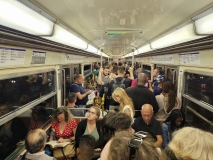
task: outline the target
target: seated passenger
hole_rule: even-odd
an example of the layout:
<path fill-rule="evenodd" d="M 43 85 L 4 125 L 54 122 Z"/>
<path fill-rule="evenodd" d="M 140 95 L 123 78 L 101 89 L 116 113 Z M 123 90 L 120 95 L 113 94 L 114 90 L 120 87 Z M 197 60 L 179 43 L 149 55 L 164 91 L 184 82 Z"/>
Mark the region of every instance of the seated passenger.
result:
<path fill-rule="evenodd" d="M 103 110 L 105 108 L 103 106 L 101 97 L 96 96 L 93 100 L 93 106 L 97 106 L 100 110 L 100 114 L 99 118 L 103 118 L 107 113 L 107 112 Z M 87 118 L 87 114 L 86 112 L 86 116 Z"/>
<path fill-rule="evenodd" d="M 49 118 L 48 113 L 44 106 L 35 106 L 32 111 L 32 118 L 31 118 L 29 130 L 34 130 L 42 127 L 48 119 Z"/>
<path fill-rule="evenodd" d="M 172 133 L 177 130 L 181 129 L 184 125 L 185 121 L 184 120 L 184 116 L 180 109 L 175 109 L 174 111 L 173 109 L 170 115 L 167 119 L 162 125 L 162 129 L 163 143 L 163 148 L 166 148 L 167 147 L 169 142 L 171 141 L 172 137 Z"/>
<path fill-rule="evenodd" d="M 213 140 L 213 134 L 210 133 L 196 128 L 190 127 L 185 127 L 175 132 L 171 141 L 168 146 L 170 150 L 174 153 L 177 158 L 177 159 L 186 160 L 212 160 L 213 158 L 213 153 L 212 151 L 213 147 L 213 143 L 212 138 Z"/>
<path fill-rule="evenodd" d="M 16 117 L 15 118 L 7 122 L 0 126 L 0 159 L 5 159 L 11 153 L 15 150 L 16 146 L 16 144 L 20 141 L 24 139 L 27 133 L 27 130 L 23 121 L 20 119 Z M 0 112 L 1 116 L 6 114 L 12 111 L 12 107 L 8 104 L 10 103 L 6 103 L 0 106 Z"/>
<path fill-rule="evenodd" d="M 114 92 L 112 94 L 112 98 L 117 102 L 120 104 L 120 108 L 119 108 L 121 112 L 123 112 L 132 118 L 132 123 L 134 119 L 133 120 L 135 113 L 134 106 L 132 101 L 131 98 L 130 99 L 123 88 L 116 88 Z"/>
<path fill-rule="evenodd" d="M 132 133 L 133 131 L 131 127 L 132 120 L 131 117 L 124 113 L 109 113 L 103 118 L 102 123 L 102 128 L 101 126 L 102 134 L 102 135 L 105 141 L 107 142 L 103 150 L 102 150 L 100 159 L 103 160 L 108 160 L 110 145 L 111 145 L 112 137 L 113 137 L 118 133 L 122 131 L 128 132 Z"/>
<path fill-rule="evenodd" d="M 57 160 L 54 158 L 49 156 L 44 153 L 44 148 L 46 144 L 47 136 L 45 132 L 41 129 L 37 129 L 29 132 L 25 140 L 25 147 L 27 151 L 27 154 L 26 154 L 21 157 L 17 158 L 17 160 L 23 160 L 27 159 L 34 160 L 32 159 L 41 160 Z"/>
<path fill-rule="evenodd" d="M 72 93 L 69 93 L 66 99 L 67 103 L 68 102 L 67 106 L 68 110 L 70 108 L 75 108 L 75 105 L 77 104 L 75 104 L 77 100 L 77 95 L 75 93 L 71 92 Z M 82 114 L 82 110 L 77 110 L 73 109 L 72 111 L 72 109 L 70 110 L 73 116 L 79 116 L 79 114 Z"/>
<path fill-rule="evenodd" d="M 149 104 L 144 104 L 142 107 L 141 113 L 142 117 L 137 117 L 139 118 L 135 119 L 134 124 L 133 123 L 132 128 L 136 131 L 134 132 L 143 131 L 148 132 L 154 139 L 155 142 L 154 143 L 155 147 L 161 147 L 163 140 L 162 136 L 162 132 L 161 127 L 159 121 L 155 120 L 153 117 L 153 112 L 154 114 L 153 107 Z"/>
<path fill-rule="evenodd" d="M 79 148 L 77 148 L 77 159 L 80 160 L 91 160 L 94 154 L 95 144 L 95 138 L 93 136 L 89 135 L 83 135 L 80 139 L 79 144 Z"/>
<path fill-rule="evenodd" d="M 53 138 L 54 133 L 55 133 L 57 141 L 60 143 L 61 142 L 71 142 L 75 140 L 75 135 L 77 124 L 75 120 L 75 119 L 72 118 L 72 115 L 69 110 L 65 107 L 59 107 L 55 112 L 52 118 L 53 120 L 51 126 L 52 124 L 52 132 L 50 136 L 50 141 L 54 139 Z"/>
<path fill-rule="evenodd" d="M 156 119 L 165 120 L 167 119 L 173 109 L 179 109 L 181 108 L 181 104 L 179 99 L 176 97 L 175 92 L 174 86 L 172 82 L 165 82 L 163 85 L 163 92 L 159 95 L 156 96 L 157 104 L 158 102 L 159 109 L 155 116 Z"/>
<path fill-rule="evenodd" d="M 80 121 L 80 123 L 79 123 L 76 131 L 75 142 L 75 147 L 78 148 L 79 146 L 79 142 L 80 138 L 84 135 L 92 135 L 95 139 L 96 143 L 95 144 L 95 149 L 96 151 L 100 151 L 102 149 L 103 145 L 103 140 L 101 136 L 100 129 L 101 123 L 98 119 L 100 115 L 100 109 L 96 106 L 91 106 L 89 110 L 87 115 L 87 119 Z"/>

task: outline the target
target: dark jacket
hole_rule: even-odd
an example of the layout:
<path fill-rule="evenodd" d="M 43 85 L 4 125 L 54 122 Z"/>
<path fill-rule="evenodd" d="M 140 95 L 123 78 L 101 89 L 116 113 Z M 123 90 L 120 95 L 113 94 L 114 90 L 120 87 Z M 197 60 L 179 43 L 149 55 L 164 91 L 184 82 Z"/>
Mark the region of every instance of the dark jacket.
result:
<path fill-rule="evenodd" d="M 151 104 L 155 113 L 158 112 L 159 107 L 154 94 L 144 86 L 139 84 L 133 87 L 130 87 L 126 89 L 126 92 L 131 99 L 132 99 L 134 106 L 135 110 L 141 110 L 142 105 L 147 104 Z M 135 118 L 140 117 L 141 115 L 141 113 L 137 111 L 135 114 Z"/>
<path fill-rule="evenodd" d="M 83 120 L 78 124 L 75 136 L 75 147 L 78 148 L 79 146 L 79 142 L 80 138 L 84 133 L 86 129 L 87 125 L 87 119 L 86 119 L 84 120 Z M 99 134 L 99 140 L 96 142 L 95 147 L 96 148 L 103 148 L 103 146 L 104 142 L 102 137 L 101 136 L 100 128 L 101 126 L 101 121 L 99 120 L 95 122 L 97 123 L 96 124 L 97 130 Z"/>

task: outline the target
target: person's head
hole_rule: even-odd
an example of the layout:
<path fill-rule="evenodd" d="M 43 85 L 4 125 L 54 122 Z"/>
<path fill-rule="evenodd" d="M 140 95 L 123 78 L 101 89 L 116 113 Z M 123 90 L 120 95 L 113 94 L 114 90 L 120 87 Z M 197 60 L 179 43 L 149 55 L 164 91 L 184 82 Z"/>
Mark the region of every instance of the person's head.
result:
<path fill-rule="evenodd" d="M 81 74 L 77 74 L 75 77 L 75 81 L 77 84 L 81 84 L 84 83 L 85 77 Z"/>
<path fill-rule="evenodd" d="M 46 143 L 47 137 L 47 136 L 44 130 L 40 129 L 36 129 L 36 130 L 29 131 L 29 132 L 26 137 L 25 142 L 25 147 L 28 152 L 32 154 L 33 154 L 43 151 L 44 148 Z"/>
<path fill-rule="evenodd" d="M 173 137 L 171 141 L 168 146 L 174 153 L 177 158 L 177 159 L 186 160 L 212 160 L 213 158 L 213 154 L 212 150 L 213 146 L 213 140 L 212 142 L 213 136 L 213 134 L 210 133 L 196 128 L 190 127 L 185 127 L 181 129 L 175 132 L 174 131 Z"/>
<path fill-rule="evenodd" d="M 171 122 L 171 128 L 173 131 L 177 128 L 182 128 L 184 126 L 185 122 L 184 115 L 181 110 L 177 109 L 173 109 L 175 110 L 172 110 L 170 115 L 169 116 L 166 120 L 165 122 Z"/>
<path fill-rule="evenodd" d="M 72 92 L 67 95 L 67 99 L 66 99 L 68 103 L 75 103 L 77 100 L 77 95 L 73 92 Z"/>
<path fill-rule="evenodd" d="M 93 100 L 93 105 L 95 105 L 101 107 L 102 103 L 102 98 L 98 96 L 96 96 Z"/>
<path fill-rule="evenodd" d="M 54 113 L 53 118 L 52 116 L 53 121 L 61 122 L 66 121 L 67 122 L 71 121 L 72 117 L 73 117 L 69 110 L 65 107 L 59 107 Z"/>
<path fill-rule="evenodd" d="M 107 66 L 103 66 L 103 75 L 106 76 L 109 74 L 109 67 Z"/>
<path fill-rule="evenodd" d="M 124 76 L 125 74 L 125 67 L 123 66 L 118 66 L 118 75 L 120 76 Z"/>
<path fill-rule="evenodd" d="M 66 81 L 70 82 L 70 75 L 68 73 L 66 76 Z"/>
<path fill-rule="evenodd" d="M 95 143 L 95 138 L 93 136 L 89 135 L 83 135 L 80 139 L 79 144 L 79 148 L 77 148 L 77 154 L 78 160 L 91 160 L 92 156 L 94 155 Z"/>
<path fill-rule="evenodd" d="M 138 84 L 144 85 L 146 83 L 147 79 L 147 75 L 144 73 L 139 73 L 137 78 L 138 82 Z"/>
<path fill-rule="evenodd" d="M 118 62 L 118 66 L 123 66 L 123 63 L 122 62 Z"/>
<path fill-rule="evenodd" d="M 48 118 L 48 113 L 45 107 L 43 106 L 35 106 L 32 110 L 32 117 L 34 121 L 39 122 L 45 122 Z"/>
<path fill-rule="evenodd" d="M 113 66 L 112 70 L 112 74 L 113 73 L 117 75 L 118 69 L 118 67 L 117 66 Z"/>
<path fill-rule="evenodd" d="M 24 105 L 30 102 L 30 99 L 28 95 L 22 95 L 20 99 L 20 104 L 23 105 Z"/>
<path fill-rule="evenodd" d="M 152 105 L 148 104 L 144 104 L 142 107 L 141 112 L 142 117 L 145 123 L 148 124 L 150 123 L 154 112 L 153 113 L 153 109 Z"/>
<path fill-rule="evenodd" d="M 153 72 L 153 77 L 157 77 L 160 73 L 160 72 L 159 68 L 155 68 Z"/>
<path fill-rule="evenodd" d="M 1 105 L 0 106 L 0 116 L 2 116 L 8 113 L 13 110 L 11 105 L 7 102 Z"/>
<path fill-rule="evenodd" d="M 89 110 L 88 109 L 87 120 L 97 120 L 100 116 L 100 108 L 97 106 L 91 106 Z"/>
<path fill-rule="evenodd" d="M 95 64 L 94 67 L 94 69 L 99 70 L 100 68 L 101 67 L 97 64 Z"/>
<path fill-rule="evenodd" d="M 131 117 L 124 113 L 111 113 L 111 112 L 104 116 L 103 118 L 101 127 L 101 131 L 104 138 L 107 141 L 112 137 L 114 136 L 115 132 L 120 131 L 129 131 L 132 121 Z"/>
<path fill-rule="evenodd" d="M 130 149 L 128 146 L 128 143 L 130 139 L 134 137 L 134 135 L 128 132 L 124 131 L 120 131 L 119 133 L 118 131 L 112 139 L 111 144 L 109 150 L 108 160 L 127 160 L 129 159 Z"/>
<path fill-rule="evenodd" d="M 129 105 L 132 109 L 134 113 L 134 107 L 131 97 L 130 99 L 126 92 L 123 88 L 116 88 L 112 94 L 112 98 L 117 102 L 120 104 L 120 110 L 123 110 L 123 108 L 125 105 Z"/>

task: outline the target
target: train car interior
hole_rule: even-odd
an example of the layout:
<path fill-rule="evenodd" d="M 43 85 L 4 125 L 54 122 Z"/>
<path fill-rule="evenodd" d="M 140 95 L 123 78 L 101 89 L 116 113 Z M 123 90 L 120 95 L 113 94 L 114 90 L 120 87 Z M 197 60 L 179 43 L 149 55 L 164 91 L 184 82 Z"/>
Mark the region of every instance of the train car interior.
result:
<path fill-rule="evenodd" d="M 213 11 L 213 0 L 202 1 L 198 0 L 181 0 L 177 1 L 165 0 L 88 0 L 81 1 L 74 0 L 0 0 L 0 160 L 13 160 L 26 152 L 24 141 L 27 132 L 37 127 L 31 122 L 41 116 L 46 118 L 40 119 L 38 128 L 42 128 L 50 134 L 53 115 L 58 108 L 68 105 L 68 96 L 71 92 L 71 84 L 76 84 L 83 88 L 84 92 L 91 92 L 83 98 L 77 94 L 76 102 L 86 97 L 87 101 L 84 108 L 68 108 L 72 112 L 83 112 L 81 116 L 73 116 L 78 125 L 90 111 L 86 113 L 93 104 L 93 99 L 101 95 L 103 100 L 112 99 L 112 95 L 107 95 L 109 89 L 105 86 L 105 72 L 109 75 L 106 84 L 110 84 L 113 66 L 126 64 L 125 72 L 129 72 L 129 68 L 133 68 L 133 78 L 138 84 L 137 77 L 139 72 L 147 74 L 147 83 L 153 82 L 158 78 L 153 76 L 153 71 L 158 68 L 163 78 L 163 83 L 170 82 L 174 85 L 175 95 L 180 101 L 182 110 L 187 125 L 207 131 L 213 134 Z M 19 127 L 14 134 L 9 130 L 11 140 L 3 140 L 5 128 L 9 124 L 9 129 L 17 123 Z M 8 150 L 4 150 L 16 133 L 22 135 Z M 110 108 L 102 102 L 101 111 L 105 115 Z M 83 82 L 78 84 L 76 79 L 80 74 L 83 78 Z M 108 66 L 107 71 L 98 68 Z M 119 77 L 116 70 L 115 78 Z"/>

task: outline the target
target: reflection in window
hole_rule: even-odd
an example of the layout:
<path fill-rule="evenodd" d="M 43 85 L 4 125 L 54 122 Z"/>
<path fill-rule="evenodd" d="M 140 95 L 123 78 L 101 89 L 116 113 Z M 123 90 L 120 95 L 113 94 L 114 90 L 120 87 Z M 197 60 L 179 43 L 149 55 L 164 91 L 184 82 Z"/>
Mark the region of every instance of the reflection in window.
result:
<path fill-rule="evenodd" d="M 173 76 L 173 70 L 169 68 L 168 67 L 166 74 L 166 81 L 167 81 L 173 82 L 173 78 L 174 74 Z"/>
<path fill-rule="evenodd" d="M 54 72 L 45 72 L 47 73 L 36 74 L 15 78 L 3 80 L 0 80 L 0 104 L 4 104 L 7 103 L 14 107 L 13 108 L 13 109 L 18 108 L 36 99 L 53 91 L 54 87 Z"/>
<path fill-rule="evenodd" d="M 200 128 L 204 130 L 209 131 L 213 133 L 213 124 L 212 126 L 211 122 L 213 122 L 213 113 L 200 106 L 189 100 L 185 99 L 184 98 L 185 106 L 189 108 L 186 109 L 186 120 L 189 124 L 198 128 Z M 198 113 L 200 115 L 197 115 L 194 111 Z M 201 118 L 204 117 L 205 119 Z M 210 123 L 208 123 L 209 121 Z M 208 120 L 205 120 L 206 119 Z"/>
<path fill-rule="evenodd" d="M 149 77 L 151 78 L 151 66 L 145 65 L 143 65 L 143 73 L 144 73 Z"/>
<path fill-rule="evenodd" d="M 186 72 L 185 77 L 186 81 L 185 88 L 185 93 L 199 100 L 201 100 L 212 105 L 213 105 L 213 77 L 211 76 L 206 76 L 199 74 L 197 74 Z"/>
<path fill-rule="evenodd" d="M 91 73 L 91 65 L 84 65 L 84 76 L 89 75 L 87 74 Z"/>

